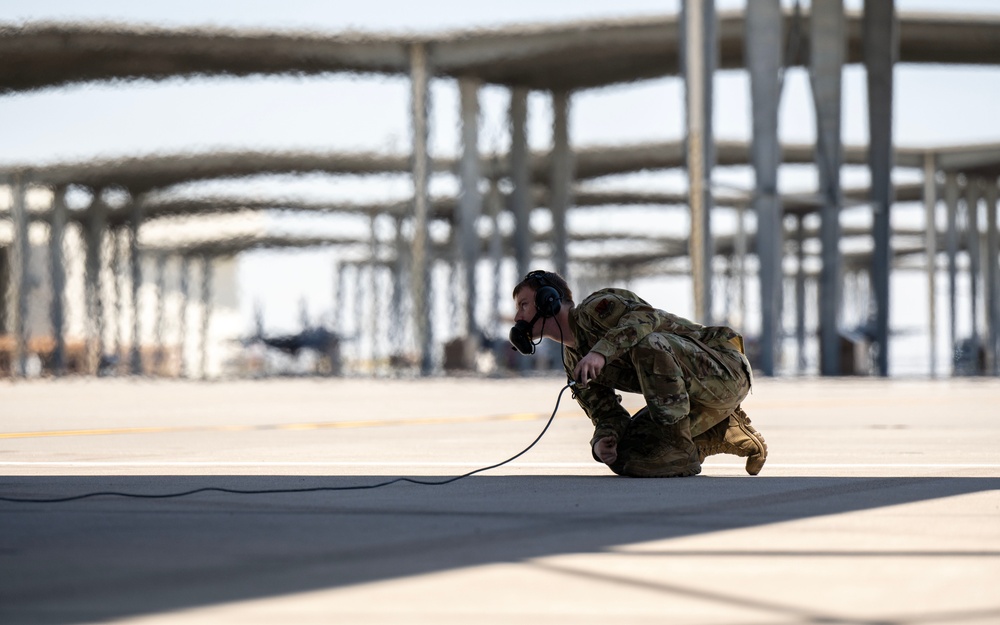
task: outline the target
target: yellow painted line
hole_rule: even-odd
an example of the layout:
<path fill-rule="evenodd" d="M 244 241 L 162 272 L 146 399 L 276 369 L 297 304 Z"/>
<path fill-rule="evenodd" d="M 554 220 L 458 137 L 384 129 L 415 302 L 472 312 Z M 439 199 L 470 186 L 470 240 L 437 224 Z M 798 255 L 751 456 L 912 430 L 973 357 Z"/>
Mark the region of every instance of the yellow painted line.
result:
<path fill-rule="evenodd" d="M 537 419 L 539 415 L 536 413 L 517 413 L 506 416 L 510 420 L 533 420 Z"/>
<path fill-rule="evenodd" d="M 153 427 L 147 427 L 143 428 L 116 428 L 81 430 L 43 431 L 27 432 L 0 433 L 0 439 L 7 439 L 37 437 L 84 436 L 102 435 L 113 434 L 132 434 L 155 433 L 175 431 L 181 430 L 183 428 Z"/>
<path fill-rule="evenodd" d="M 500 421 L 522 421 L 547 419 L 549 415 L 541 413 L 513 413 L 502 415 L 473 416 L 459 417 L 434 417 L 407 419 L 364 420 L 281 424 L 157 427 L 135 427 L 15 432 L 0 432 L 0 439 L 8 439 L 138 434 L 193 432 L 238 432 L 271 430 L 296 431 L 323 429 L 351 429 L 419 425 L 435 425 Z M 580 411 L 572 411 L 557 416 L 563 417 L 568 416 L 579 417 L 584 414 Z"/>

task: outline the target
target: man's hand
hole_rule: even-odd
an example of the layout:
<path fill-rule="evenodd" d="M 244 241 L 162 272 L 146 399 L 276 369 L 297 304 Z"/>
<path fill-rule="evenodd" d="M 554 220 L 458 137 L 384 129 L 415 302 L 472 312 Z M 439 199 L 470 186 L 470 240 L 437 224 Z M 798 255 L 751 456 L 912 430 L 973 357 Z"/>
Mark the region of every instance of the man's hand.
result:
<path fill-rule="evenodd" d="M 608 465 L 613 464 L 617 458 L 617 442 L 615 438 L 611 436 L 606 436 L 595 442 L 593 449 L 595 455 L 603 462 Z"/>
<path fill-rule="evenodd" d="M 574 370 L 574 377 L 580 384 L 585 386 L 598 376 L 606 363 L 605 357 L 599 353 L 589 352 L 578 363 Z"/>

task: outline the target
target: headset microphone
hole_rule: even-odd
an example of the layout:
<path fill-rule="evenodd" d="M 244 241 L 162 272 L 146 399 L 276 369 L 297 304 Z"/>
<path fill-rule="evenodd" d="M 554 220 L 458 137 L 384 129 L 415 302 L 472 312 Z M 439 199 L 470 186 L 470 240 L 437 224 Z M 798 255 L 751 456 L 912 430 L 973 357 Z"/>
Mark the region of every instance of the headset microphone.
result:
<path fill-rule="evenodd" d="M 510 330 L 509 335 L 509 340 L 512 345 L 512 349 L 516 349 L 520 353 L 524 355 L 531 355 L 535 353 L 535 345 L 532 339 L 531 330 L 535 322 L 541 314 L 537 313 L 530 322 L 522 320 L 518 320 Z"/>

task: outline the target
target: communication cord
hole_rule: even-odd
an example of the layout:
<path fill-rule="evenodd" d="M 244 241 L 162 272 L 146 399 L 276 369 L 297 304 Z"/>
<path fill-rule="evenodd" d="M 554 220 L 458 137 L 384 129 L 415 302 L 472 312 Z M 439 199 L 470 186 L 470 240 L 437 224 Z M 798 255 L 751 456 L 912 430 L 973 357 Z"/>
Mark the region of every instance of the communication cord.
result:
<path fill-rule="evenodd" d="M 19 503 L 60 503 L 101 496 L 113 496 L 142 499 L 162 499 L 183 497 L 204 492 L 212 492 L 255 495 L 262 494 L 295 493 L 330 491 L 345 491 L 374 489 L 402 482 L 431 486 L 445 485 L 507 464 L 525 454 L 539 442 L 550 426 L 558 410 L 563 393 L 570 387 L 575 385 L 575 381 L 570 381 L 560 390 L 552 412 L 541 432 L 525 449 L 504 461 L 468 472 L 464 474 L 437 481 L 424 480 L 410 477 L 400 477 L 374 484 L 351 486 L 330 486 L 299 488 L 259 489 L 234 489 L 219 487 L 206 487 L 180 492 L 161 494 L 148 494 L 107 491 L 93 492 L 64 497 L 39 499 L 0 496 L 0 501 Z"/>

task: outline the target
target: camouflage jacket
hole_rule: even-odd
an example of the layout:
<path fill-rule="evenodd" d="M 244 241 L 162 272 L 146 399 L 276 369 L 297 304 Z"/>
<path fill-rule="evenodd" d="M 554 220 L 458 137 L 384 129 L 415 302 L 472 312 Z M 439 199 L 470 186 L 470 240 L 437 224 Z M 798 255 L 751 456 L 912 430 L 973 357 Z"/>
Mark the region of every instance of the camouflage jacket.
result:
<path fill-rule="evenodd" d="M 576 341 L 575 348 L 564 348 L 564 367 L 570 379 L 577 364 L 583 356 L 592 351 L 605 356 L 606 364 L 600 375 L 586 387 L 575 387 L 575 397 L 595 426 L 594 440 L 613 434 L 619 439 L 631 416 L 620 404 L 620 398 L 614 391 L 641 393 L 635 368 L 630 359 L 622 357 L 650 333 L 659 332 L 684 336 L 712 347 L 738 347 L 742 352 L 742 337 L 730 328 L 722 326 L 705 326 L 653 307 L 634 293 L 625 289 L 606 288 L 593 293 L 569 311 L 569 325 Z"/>

